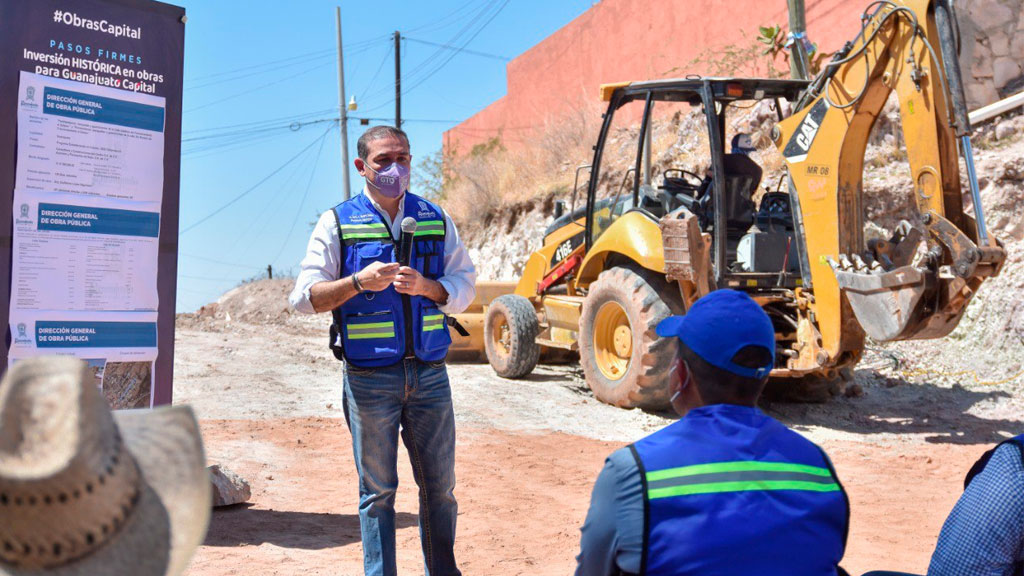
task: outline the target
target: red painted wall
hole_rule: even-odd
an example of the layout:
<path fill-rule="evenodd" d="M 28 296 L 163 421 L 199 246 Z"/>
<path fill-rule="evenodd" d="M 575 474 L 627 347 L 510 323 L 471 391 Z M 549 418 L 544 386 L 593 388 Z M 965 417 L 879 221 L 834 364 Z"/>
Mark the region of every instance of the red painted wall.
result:
<path fill-rule="evenodd" d="M 787 0 L 602 0 L 586 12 L 508 64 L 506 95 L 444 134 L 445 150 L 464 154 L 474 145 L 499 135 L 507 148 L 520 146 L 539 130 L 588 102 L 598 111 L 598 87 L 604 83 L 685 76 L 689 73 L 707 74 L 708 70 L 687 66 L 707 50 L 731 46 L 748 46 L 754 43 L 759 27 L 788 23 Z M 867 2 L 835 0 L 806 0 L 806 14 L 809 37 L 825 51 L 833 51 L 854 37 L 860 26 L 859 17 Z"/>

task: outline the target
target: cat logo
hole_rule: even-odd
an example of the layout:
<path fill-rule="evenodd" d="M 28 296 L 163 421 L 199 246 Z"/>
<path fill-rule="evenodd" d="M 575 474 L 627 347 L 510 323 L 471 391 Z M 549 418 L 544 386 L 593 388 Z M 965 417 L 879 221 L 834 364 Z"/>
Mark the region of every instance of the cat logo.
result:
<path fill-rule="evenodd" d="M 798 163 L 804 161 L 816 137 L 829 106 L 826 100 L 822 99 L 817 102 L 805 116 L 784 149 L 783 156 L 791 163 Z"/>
<path fill-rule="evenodd" d="M 800 126 L 800 132 L 796 138 L 796 142 L 805 152 L 808 151 L 820 125 L 809 115 Z"/>

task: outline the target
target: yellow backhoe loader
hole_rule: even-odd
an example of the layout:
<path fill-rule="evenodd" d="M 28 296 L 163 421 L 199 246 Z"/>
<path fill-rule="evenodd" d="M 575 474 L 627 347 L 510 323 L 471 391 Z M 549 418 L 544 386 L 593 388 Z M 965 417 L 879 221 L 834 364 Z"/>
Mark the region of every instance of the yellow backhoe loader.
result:
<path fill-rule="evenodd" d="M 832 381 L 862 358 L 866 335 L 877 341 L 939 338 L 953 330 L 983 281 L 998 274 L 1007 254 L 986 229 L 972 157 L 969 123 L 958 59 L 958 31 L 950 0 L 875 1 L 864 15 L 862 31 L 811 81 L 694 77 L 601 86 L 601 94 L 608 106 L 591 165 L 579 168 L 570 211 L 554 220 L 511 294 L 501 285 L 488 285 L 476 313 L 465 318 L 485 347 L 488 360 L 499 375 L 514 379 L 531 373 L 543 348 L 577 350 L 588 383 L 599 400 L 624 407 L 658 408 L 667 405 L 666 375 L 676 351 L 674 341 L 657 339 L 653 327 L 669 314 L 683 314 L 698 298 L 720 287 L 747 291 L 770 315 L 777 335 L 775 385 Z M 895 228 L 891 237 L 865 239 L 865 213 L 862 186 L 865 152 L 870 132 L 891 93 L 897 94 L 915 201 L 915 213 Z M 784 176 L 775 189 L 763 182 L 765 169 L 747 153 L 726 151 L 727 122 L 737 109 L 766 101 L 779 118 L 768 136 L 781 155 L 775 165 Z M 673 154 L 652 154 L 652 147 L 671 136 L 654 134 L 659 109 L 671 114 L 682 107 L 703 111 L 707 163 L 700 169 L 672 163 Z M 966 212 L 957 151 L 965 163 L 973 217 Z M 693 152 L 675 142 L 676 154 Z"/>

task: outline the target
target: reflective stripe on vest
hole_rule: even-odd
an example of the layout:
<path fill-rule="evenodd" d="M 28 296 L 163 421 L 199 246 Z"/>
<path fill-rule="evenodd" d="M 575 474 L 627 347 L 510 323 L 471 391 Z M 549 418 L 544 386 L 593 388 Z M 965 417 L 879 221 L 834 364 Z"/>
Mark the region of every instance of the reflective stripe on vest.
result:
<path fill-rule="evenodd" d="M 443 329 L 445 325 L 444 314 L 437 314 L 435 315 L 427 315 L 423 317 L 423 327 L 422 329 L 424 332 L 429 331 L 439 330 Z"/>
<path fill-rule="evenodd" d="M 646 474 L 649 500 L 686 495 L 763 490 L 802 490 L 818 492 L 839 491 L 839 486 L 828 469 L 813 466 L 776 462 L 737 461 L 694 465 L 650 472 Z"/>
<path fill-rule="evenodd" d="M 349 338 L 353 340 L 379 338 L 393 338 L 395 335 L 395 329 L 394 322 L 375 322 L 371 323 L 350 323 L 345 327 Z"/>
<path fill-rule="evenodd" d="M 815 576 L 834 576 L 844 552 L 849 515 L 848 500 L 826 456 L 817 446 L 753 407 L 721 404 L 695 408 L 680 420 L 636 442 L 631 448 L 638 466 L 644 496 L 645 534 L 641 571 L 646 576 L 680 576 L 696 574 L 755 574 Z"/>
<path fill-rule="evenodd" d="M 363 241 L 377 239 L 388 241 L 392 240 L 390 234 L 387 228 L 383 223 L 373 223 L 369 224 L 344 224 L 339 227 L 343 241 L 359 240 Z"/>
<path fill-rule="evenodd" d="M 440 220 L 420 221 L 414 234 L 414 237 L 429 236 L 444 236 L 445 232 L 445 226 L 444 221 Z"/>

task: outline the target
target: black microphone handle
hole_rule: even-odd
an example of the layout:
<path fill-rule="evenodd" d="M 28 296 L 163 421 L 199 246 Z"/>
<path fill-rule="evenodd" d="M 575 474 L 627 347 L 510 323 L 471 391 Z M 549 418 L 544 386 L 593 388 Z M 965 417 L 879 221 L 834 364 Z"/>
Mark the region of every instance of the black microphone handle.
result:
<path fill-rule="evenodd" d="M 413 234 L 403 231 L 400 238 L 398 261 L 401 266 L 410 266 L 411 255 L 413 240 Z"/>

